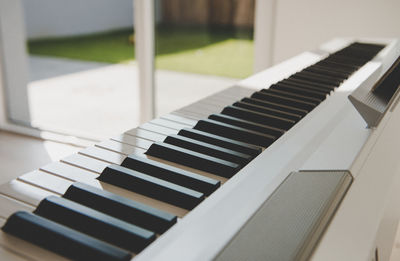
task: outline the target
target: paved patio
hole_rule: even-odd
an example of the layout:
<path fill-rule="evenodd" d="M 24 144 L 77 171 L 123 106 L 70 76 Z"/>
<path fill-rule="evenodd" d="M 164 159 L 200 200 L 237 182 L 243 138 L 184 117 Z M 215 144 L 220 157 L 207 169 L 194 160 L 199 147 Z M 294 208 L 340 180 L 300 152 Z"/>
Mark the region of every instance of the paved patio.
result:
<path fill-rule="evenodd" d="M 101 140 L 120 133 L 139 124 L 139 112 L 135 101 L 138 93 L 137 77 L 138 73 L 137 66 L 133 63 L 109 65 L 109 64 L 88 62 L 46 57 L 31 56 L 29 60 L 30 72 L 29 94 L 32 122 L 36 126 L 43 128 Z M 157 115 L 161 115 L 182 107 L 204 97 L 228 87 L 237 81 L 236 79 L 159 70 L 156 70 L 156 91 Z"/>

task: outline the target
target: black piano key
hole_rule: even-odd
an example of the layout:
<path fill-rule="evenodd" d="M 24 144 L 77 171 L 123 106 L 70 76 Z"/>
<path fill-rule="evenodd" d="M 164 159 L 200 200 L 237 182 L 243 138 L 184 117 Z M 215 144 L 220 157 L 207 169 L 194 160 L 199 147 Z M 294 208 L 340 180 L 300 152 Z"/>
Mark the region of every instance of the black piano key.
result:
<path fill-rule="evenodd" d="M 335 64 L 327 62 L 322 62 L 325 60 L 322 60 L 307 68 L 314 70 L 322 72 L 329 72 L 333 74 L 336 74 L 336 76 L 347 77 L 351 75 L 353 71 L 352 68 L 348 67 L 342 68 L 338 66 Z"/>
<path fill-rule="evenodd" d="M 369 55 L 365 53 L 360 49 L 358 48 L 354 48 L 353 46 L 349 46 L 347 47 L 342 49 L 328 56 L 327 59 L 336 58 L 334 59 L 339 59 L 351 64 L 362 64 L 366 62 L 367 60 L 371 58 L 371 57 L 370 53 Z M 365 57 L 366 54 L 369 57 Z"/>
<path fill-rule="evenodd" d="M 323 75 L 327 75 L 341 79 L 346 79 L 349 77 L 350 73 L 345 73 L 336 71 L 332 69 L 329 70 L 319 66 L 310 66 L 310 67 L 303 69 L 306 71 L 316 73 Z"/>
<path fill-rule="evenodd" d="M 329 88 L 324 89 L 324 88 L 313 86 L 308 84 L 302 83 L 295 81 L 290 80 L 292 79 L 285 79 L 276 83 L 279 85 L 284 85 L 290 87 L 294 87 L 299 88 L 303 90 L 318 92 L 322 94 L 329 94 L 331 93 L 333 89 Z"/>
<path fill-rule="evenodd" d="M 159 142 L 154 142 L 145 154 L 169 161 L 214 174 L 220 176 L 227 178 L 231 177 L 239 171 L 241 167 L 240 165 L 235 163 L 220 159 L 196 152 L 176 146 L 170 144 Z"/>
<path fill-rule="evenodd" d="M 322 86 L 315 83 L 305 81 L 298 79 L 291 78 L 287 78 L 279 82 L 279 83 L 283 83 L 287 85 L 292 85 L 294 86 L 312 90 L 319 91 L 326 93 L 328 93 L 332 92 L 335 88 L 334 86 Z"/>
<path fill-rule="evenodd" d="M 250 130 L 270 135 L 277 137 L 279 137 L 284 134 L 285 130 L 253 122 L 234 117 L 229 116 L 221 114 L 213 114 L 208 117 L 209 119 L 232 125 L 236 126 Z"/>
<path fill-rule="evenodd" d="M 298 88 L 302 90 L 308 91 L 315 92 L 325 95 L 329 94 L 335 89 L 329 88 L 324 88 L 313 86 L 308 84 L 302 83 L 289 79 L 285 79 L 277 83 L 278 86 L 283 85 L 289 87 L 294 87 Z"/>
<path fill-rule="evenodd" d="M 376 54 L 376 50 L 380 50 L 372 46 L 373 45 L 360 43 L 355 42 L 344 48 L 340 50 L 335 53 L 336 54 L 342 55 L 348 57 L 352 57 L 359 58 L 359 59 L 363 58 L 367 60 L 371 59 Z"/>
<path fill-rule="evenodd" d="M 318 62 L 312 66 L 315 68 L 320 68 L 324 70 L 338 72 L 338 73 L 342 73 L 349 76 L 354 72 L 353 68 L 348 67 L 344 67 L 340 66 L 337 64 L 322 60 L 323 61 Z"/>
<path fill-rule="evenodd" d="M 253 156 L 254 158 L 262 152 L 262 147 L 257 146 L 246 143 L 216 135 L 212 134 L 202 131 L 194 129 L 185 128 L 180 130 L 178 134 L 179 135 L 197 140 L 225 148 Z"/>
<path fill-rule="evenodd" d="M 316 106 L 316 105 L 317 104 L 286 97 L 283 97 L 285 96 L 270 93 L 258 92 L 254 92 L 251 97 L 267 101 L 278 103 L 285 105 L 294 107 L 305 110 L 310 111 Z"/>
<path fill-rule="evenodd" d="M 127 168 L 159 178 L 175 184 L 195 190 L 203 193 L 208 196 L 213 192 L 220 186 L 220 182 L 216 180 L 191 172 L 183 170 L 179 168 L 173 167 L 169 165 L 143 157 L 135 155 L 129 155 L 122 163 L 121 165 Z"/>
<path fill-rule="evenodd" d="M 278 95 L 290 98 L 315 104 L 316 105 L 318 105 L 321 101 L 321 100 L 316 98 L 304 96 L 304 95 L 294 93 L 283 90 L 275 89 L 261 89 L 263 90 L 259 90 L 263 93 L 269 93 Z"/>
<path fill-rule="evenodd" d="M 356 47 L 364 50 L 369 53 L 370 53 L 370 59 L 371 59 L 379 53 L 386 45 L 382 44 L 378 44 L 364 43 L 356 42 L 351 45 L 354 47 Z"/>
<path fill-rule="evenodd" d="M 320 73 L 316 73 L 303 70 L 295 75 L 302 76 L 306 76 L 312 79 L 320 82 L 334 85 L 338 86 L 343 82 L 343 78 L 331 77 L 325 74 L 321 75 Z"/>
<path fill-rule="evenodd" d="M 42 200 L 34 212 L 35 214 L 71 228 L 91 236 L 127 250 L 138 253 L 148 245 L 155 240 L 156 236 L 154 232 L 141 228 L 118 219 L 67 199 L 55 196 L 49 196 Z"/>
<path fill-rule="evenodd" d="M 301 90 L 308 92 L 317 93 L 324 96 L 331 94 L 332 91 L 334 91 L 334 87 L 332 88 L 324 88 L 313 86 L 309 84 L 303 83 L 296 81 L 291 80 L 293 79 L 285 79 L 281 81 L 276 83 L 277 86 L 294 87 Z"/>
<path fill-rule="evenodd" d="M 343 55 L 340 55 L 339 52 L 328 57 L 326 60 L 331 61 L 333 61 L 345 64 L 353 65 L 357 67 L 358 68 L 365 64 L 368 59 L 365 59 L 357 57 L 351 57 Z"/>
<path fill-rule="evenodd" d="M 235 107 L 233 106 L 228 106 L 223 109 L 221 113 L 227 115 L 246 120 L 274 127 L 281 129 L 287 130 L 292 127 L 295 123 L 295 121 L 286 119 L 271 115 L 259 112 L 255 112 L 247 109 Z"/>
<path fill-rule="evenodd" d="M 364 50 L 367 52 L 371 53 L 371 55 L 375 55 L 381 51 L 385 46 L 384 44 L 363 43 L 359 42 L 354 42 L 349 45 L 349 46 L 360 49 Z M 371 58 L 373 58 L 372 56 Z"/>
<path fill-rule="evenodd" d="M 364 63 L 355 63 L 354 61 L 344 60 L 334 56 L 331 56 L 327 58 L 326 61 L 329 62 L 342 65 L 343 66 L 347 66 L 344 68 L 352 68 L 353 73 L 354 72 L 358 70 L 363 64 Z"/>
<path fill-rule="evenodd" d="M 300 87 L 296 87 L 282 83 L 278 83 L 270 86 L 270 89 L 275 89 L 290 92 L 297 94 L 298 94 L 315 98 L 321 100 L 319 101 L 323 101 L 326 98 L 327 94 L 323 92 L 306 89 Z"/>
<path fill-rule="evenodd" d="M 320 83 L 318 83 L 312 80 L 306 79 L 303 78 L 303 79 L 298 78 L 296 75 L 293 75 L 288 78 L 287 79 L 294 82 L 299 82 L 305 84 L 307 84 L 311 86 L 318 87 L 324 90 L 328 89 L 333 90 L 337 87 L 337 86 Z"/>
<path fill-rule="evenodd" d="M 358 47 L 354 45 L 350 45 L 330 55 L 331 56 L 335 56 L 342 57 L 345 59 L 353 59 L 357 61 L 360 60 L 367 60 L 371 58 L 371 53 L 365 49 Z"/>
<path fill-rule="evenodd" d="M 239 101 L 240 102 L 236 102 L 232 105 L 235 107 L 243 108 L 252 111 L 259 112 L 272 115 L 283 118 L 295 121 L 296 122 L 298 121 L 303 117 L 299 114 L 289 113 L 284 111 L 266 107 L 261 106 L 245 102 Z"/>
<path fill-rule="evenodd" d="M 177 222 L 177 218 L 176 216 L 135 201 L 120 196 L 107 191 L 90 186 L 80 182 L 76 182 L 70 186 L 63 196 L 63 197 L 114 217 L 144 228 L 155 232 L 161 234 L 164 232 Z"/>
<path fill-rule="evenodd" d="M 309 112 L 306 110 L 301 109 L 294 107 L 267 101 L 255 98 L 244 97 L 241 101 L 244 102 L 259 106 L 265 107 L 266 108 L 270 108 L 283 111 L 289 113 L 301 115 L 302 117 L 306 115 Z"/>
<path fill-rule="evenodd" d="M 316 65 L 325 66 L 328 68 L 333 68 L 336 70 L 342 70 L 343 72 L 347 72 L 352 73 L 358 70 L 359 66 L 356 66 L 348 64 L 341 63 L 333 61 L 330 61 L 326 59 L 316 63 Z"/>
<path fill-rule="evenodd" d="M 349 47 L 351 48 L 343 49 L 333 54 L 329 57 L 333 60 L 337 60 L 350 64 L 358 65 L 361 66 L 370 60 L 370 59 L 375 55 L 368 52 L 364 52 L 363 50 L 357 48 L 353 48 Z"/>
<path fill-rule="evenodd" d="M 277 138 L 274 136 L 250 130 L 236 126 L 216 121 L 208 119 L 205 120 L 201 120 L 195 125 L 195 129 L 210 133 L 232 139 L 252 144 L 263 147 L 267 147 L 271 145 Z"/>
<path fill-rule="evenodd" d="M 42 217 L 24 211 L 20 211 L 15 213 L 7 219 L 7 221 L 2 230 L 7 233 L 22 239 L 73 260 L 100 260 L 123 261 L 127 261 L 131 259 L 132 255 L 128 252 L 99 240 Z"/>
<path fill-rule="evenodd" d="M 149 197 L 186 209 L 192 209 L 200 203 L 205 198 L 203 193 L 186 188 L 139 172 L 120 166 L 112 164 L 103 170 L 102 174 L 98 178 L 99 180 Z"/>
<path fill-rule="evenodd" d="M 294 78 L 305 80 L 307 80 L 314 83 L 320 84 L 337 87 L 341 84 L 340 83 L 328 81 L 322 78 L 308 75 L 308 74 L 301 72 L 300 73 L 296 73 L 293 77 Z"/>
<path fill-rule="evenodd" d="M 246 165 L 252 158 L 252 156 L 239 152 L 213 145 L 200 141 L 186 137 L 178 135 L 169 135 L 163 142 L 170 144 L 190 150 L 214 157 L 228 161 L 236 163 L 242 166 Z"/>
<path fill-rule="evenodd" d="M 299 73 L 307 74 L 311 76 L 314 76 L 318 78 L 322 78 L 333 82 L 337 82 L 341 83 L 344 79 L 345 76 L 341 74 L 338 75 L 338 74 L 333 71 L 327 71 L 314 70 L 313 67 L 315 66 L 310 66 L 306 68 L 305 68 L 300 72 Z"/>

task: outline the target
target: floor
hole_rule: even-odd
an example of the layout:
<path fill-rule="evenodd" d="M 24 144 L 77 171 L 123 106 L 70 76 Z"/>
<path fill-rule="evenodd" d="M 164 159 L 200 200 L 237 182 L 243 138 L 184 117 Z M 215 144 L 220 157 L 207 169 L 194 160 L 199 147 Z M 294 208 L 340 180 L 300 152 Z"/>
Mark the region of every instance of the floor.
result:
<path fill-rule="evenodd" d="M 42 140 L 34 138 L 1 131 L 0 132 L 0 185 L 23 174 L 38 168 L 44 165 L 60 159 L 66 156 L 76 152 L 81 149 L 81 148 L 65 144 Z"/>
<path fill-rule="evenodd" d="M 117 64 L 113 65 L 101 63 L 85 62 L 65 59 L 31 56 L 29 61 L 30 69 L 30 83 L 28 88 L 32 121 L 34 126 L 57 131 L 70 133 L 99 140 L 118 134 L 139 124 L 138 95 L 138 89 L 137 78 L 138 70 L 135 63 Z M 161 115 L 182 107 L 234 84 L 238 80 L 222 77 L 156 70 L 156 95 L 157 115 Z"/>

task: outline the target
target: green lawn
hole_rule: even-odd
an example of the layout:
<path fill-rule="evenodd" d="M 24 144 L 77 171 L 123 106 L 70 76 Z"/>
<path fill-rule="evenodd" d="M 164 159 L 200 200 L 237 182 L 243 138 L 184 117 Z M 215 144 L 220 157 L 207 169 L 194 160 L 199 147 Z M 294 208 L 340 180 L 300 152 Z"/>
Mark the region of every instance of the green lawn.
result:
<path fill-rule="evenodd" d="M 156 39 L 156 68 L 170 70 L 223 76 L 237 78 L 243 78 L 252 74 L 253 56 L 253 47 L 252 34 L 248 31 L 218 30 L 208 30 L 205 28 L 164 28 L 157 28 Z M 82 60 L 115 63 L 125 62 L 134 59 L 134 50 L 133 45 L 129 43 L 129 35 L 132 33 L 128 30 L 100 34 L 67 38 L 33 40 L 28 42 L 28 46 L 30 54 L 63 57 Z"/>

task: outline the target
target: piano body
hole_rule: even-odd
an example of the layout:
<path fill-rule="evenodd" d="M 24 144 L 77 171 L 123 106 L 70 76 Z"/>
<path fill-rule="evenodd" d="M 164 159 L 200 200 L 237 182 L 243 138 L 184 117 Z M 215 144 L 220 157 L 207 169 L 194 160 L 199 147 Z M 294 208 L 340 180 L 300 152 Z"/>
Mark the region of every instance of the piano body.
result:
<path fill-rule="evenodd" d="M 400 55 L 400 43 L 394 39 L 349 39 L 339 38 L 324 44 L 317 50 L 303 53 L 240 82 L 235 86 L 86 149 L 76 154 L 21 176 L 0 187 L 0 217 L 3 227 L 0 237 L 0 260 L 65 260 L 59 253 L 85 249 L 107 252 L 113 250 L 115 260 L 272 260 L 389 260 L 400 215 L 400 140 L 397 136 L 400 132 L 400 107 L 396 105 L 400 97 L 397 91 L 392 94 L 377 124 L 367 124 L 347 97 L 358 90 L 371 90 Z M 109 245 L 101 241 L 93 241 L 91 246 L 70 247 L 65 242 L 82 242 L 93 237 L 77 233 L 85 239 L 63 238 L 62 232 L 72 233 L 67 227 L 79 226 L 78 204 L 94 207 L 96 213 L 84 206 L 81 211 L 99 218 L 106 217 L 97 213 L 112 201 L 121 203 L 125 198 L 140 202 L 139 210 L 158 216 L 158 222 L 143 244 L 143 230 L 131 229 L 142 236 L 132 246 L 114 239 L 118 248 L 108 249 Z M 156 172 L 173 165 L 169 171 L 187 177 L 176 188 L 171 179 L 147 173 L 151 163 Z M 360 62 L 350 55 L 372 52 L 358 67 L 346 62 Z M 129 212 L 111 212 L 105 214 L 129 221 Z M 278 125 L 268 127 L 260 123 L 267 118 Z M 69 258 L 82 259 L 90 257 L 84 254 L 76 256 L 67 254 Z M 329 61 L 330 54 L 341 51 L 346 49 Z M 138 226 L 150 230 L 154 224 Z M 207 155 L 222 155 L 217 160 Z M 137 170 L 129 172 L 121 165 Z M 338 88 L 331 88 L 333 82 L 338 84 Z M 250 159 L 245 156 L 257 151 Z M 72 220 L 76 218 L 78 224 L 61 218 Z M 98 188 L 92 194 L 90 187 Z M 145 187 L 156 192 L 143 191 Z M 139 165 L 147 170 L 138 171 Z M 236 141 L 227 138 L 238 136 Z M 192 189 L 181 188 L 185 184 Z M 197 186 L 202 193 L 193 190 Z M 130 224 L 138 222 L 134 217 Z M 46 246 L 50 251 L 36 245 Z M 191 143 L 193 138 L 199 143 Z M 157 208 L 148 210 L 146 206 Z M 148 223 L 153 221 L 148 215 Z"/>

